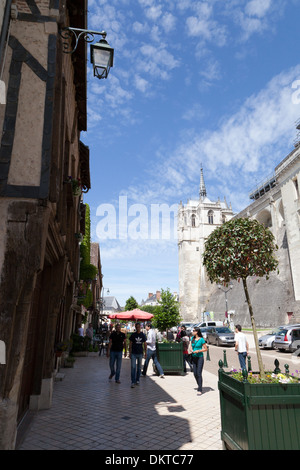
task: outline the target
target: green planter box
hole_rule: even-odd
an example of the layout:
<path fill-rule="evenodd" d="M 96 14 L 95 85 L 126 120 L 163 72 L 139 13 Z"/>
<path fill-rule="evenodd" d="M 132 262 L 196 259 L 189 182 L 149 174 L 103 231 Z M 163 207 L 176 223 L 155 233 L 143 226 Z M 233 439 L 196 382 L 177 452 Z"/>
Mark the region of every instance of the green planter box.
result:
<path fill-rule="evenodd" d="M 230 373 L 226 373 L 223 369 L 219 369 L 219 380 L 218 385 L 220 397 L 221 419 L 221 438 L 226 448 L 236 450 L 300 450 L 300 384 L 252 384 L 239 381 L 231 377 Z"/>
<path fill-rule="evenodd" d="M 183 343 L 156 343 L 157 353 L 158 359 L 165 373 L 178 373 L 184 375 L 183 350 Z"/>

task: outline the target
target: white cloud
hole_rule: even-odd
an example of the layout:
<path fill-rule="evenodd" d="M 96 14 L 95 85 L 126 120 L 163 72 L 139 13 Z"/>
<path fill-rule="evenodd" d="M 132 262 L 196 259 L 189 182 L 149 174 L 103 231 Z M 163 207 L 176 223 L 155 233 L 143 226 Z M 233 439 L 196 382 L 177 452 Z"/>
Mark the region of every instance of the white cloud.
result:
<path fill-rule="evenodd" d="M 150 86 L 150 84 L 148 81 L 141 77 L 137 75 L 134 79 L 136 88 L 143 93 L 145 93 L 149 90 Z"/>
<path fill-rule="evenodd" d="M 245 13 L 250 16 L 255 16 L 259 18 L 261 18 L 267 14 L 271 6 L 272 2 L 272 0 L 252 0 L 247 3 L 247 4 L 245 8 Z"/>
<path fill-rule="evenodd" d="M 168 12 L 164 14 L 161 20 L 161 23 L 165 31 L 166 32 L 168 33 L 174 30 L 176 23 L 176 18 L 170 13 Z"/>
<path fill-rule="evenodd" d="M 209 83 L 213 81 L 218 80 L 221 78 L 221 69 L 220 64 L 217 60 L 211 59 L 210 59 L 207 64 L 200 72 L 200 76 L 202 76 L 206 81 L 206 83 Z"/>
<path fill-rule="evenodd" d="M 150 8 L 146 9 L 145 13 L 148 18 L 153 21 L 156 22 L 158 19 L 162 14 L 162 8 L 159 4 L 159 6 L 151 6 Z"/>
<path fill-rule="evenodd" d="M 179 66 L 179 62 L 163 45 L 155 47 L 151 44 L 146 44 L 140 47 L 140 51 L 144 59 L 140 60 L 137 65 L 138 70 L 142 71 L 152 77 L 159 77 L 165 80 L 169 78 L 168 72 L 175 68 Z"/>
<path fill-rule="evenodd" d="M 197 103 L 196 103 L 190 107 L 185 111 L 184 112 L 182 116 L 183 119 L 189 121 L 195 121 L 201 119 L 204 115 L 204 111 L 202 107 L 202 106 Z"/>
<path fill-rule="evenodd" d="M 227 28 L 214 18 L 214 13 L 213 6 L 205 2 L 198 2 L 194 4 L 195 15 L 187 17 L 186 21 L 187 31 L 188 35 L 194 37 L 199 37 L 204 43 L 209 42 L 214 45 L 221 46 L 225 46 L 227 39 Z"/>
<path fill-rule="evenodd" d="M 190 133 L 183 139 L 175 144 L 173 150 L 161 151 L 161 159 L 158 153 L 160 171 L 153 170 L 150 174 L 151 180 L 151 189 L 145 190 L 145 185 L 128 189 L 131 194 L 137 201 L 152 203 L 155 198 L 161 202 L 177 202 L 185 196 L 193 193 L 197 194 L 200 171 L 200 164 L 203 163 L 207 179 L 213 178 L 216 186 L 218 181 L 224 194 L 216 194 L 215 197 L 226 195 L 227 200 L 239 205 L 233 208 L 240 211 L 248 201 L 247 190 L 254 186 L 256 179 L 260 180 L 269 175 L 277 164 L 289 153 L 296 133 L 294 125 L 300 113 L 300 105 L 293 104 L 292 96 L 293 92 L 292 84 L 300 75 L 300 65 L 274 77 L 263 90 L 247 99 L 235 115 L 225 116 L 214 131 L 207 131 L 202 134 Z M 218 190 L 212 188 L 213 193 Z M 237 184 L 237 173 L 239 176 Z"/>
<path fill-rule="evenodd" d="M 287 0 L 252 0 L 244 2 L 244 6 L 239 2 L 232 1 L 229 5 L 228 11 L 242 31 L 242 39 L 247 40 L 254 34 L 260 34 L 274 27 L 274 20 L 277 19 L 278 15 L 284 8 L 287 4 Z"/>
<path fill-rule="evenodd" d="M 134 32 L 138 34 L 143 33 L 144 33 L 147 28 L 147 26 L 146 26 L 140 22 L 136 21 L 135 21 L 132 26 L 133 33 Z"/>

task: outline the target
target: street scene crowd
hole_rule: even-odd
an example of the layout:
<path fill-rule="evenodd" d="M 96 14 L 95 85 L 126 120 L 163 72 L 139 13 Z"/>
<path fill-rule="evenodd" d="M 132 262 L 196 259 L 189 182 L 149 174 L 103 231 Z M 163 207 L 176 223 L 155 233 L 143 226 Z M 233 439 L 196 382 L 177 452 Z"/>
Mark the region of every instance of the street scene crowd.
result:
<path fill-rule="evenodd" d="M 109 360 L 109 365 L 110 371 L 109 380 L 114 379 L 117 384 L 121 383 L 120 378 L 121 374 L 122 358 L 128 356 L 131 362 L 131 388 L 137 387 L 140 383 L 140 378 L 146 376 L 150 360 L 152 359 L 154 369 L 161 379 L 165 378 L 163 369 L 159 361 L 156 348 L 157 342 L 168 341 L 174 341 L 178 343 L 182 342 L 183 362 L 183 372 L 187 373 L 188 370 L 193 373 L 196 381 L 198 396 L 202 395 L 203 389 L 202 373 L 204 365 L 204 353 L 208 351 L 207 343 L 202 334 L 202 328 L 198 327 L 193 328 L 187 333 L 186 326 L 182 324 L 168 332 L 161 333 L 153 327 L 151 322 L 142 323 L 137 321 L 134 326 L 129 322 L 122 327 L 120 323 L 108 323 L 105 321 L 100 327 L 99 332 L 96 336 L 91 323 L 86 330 L 85 335 L 87 339 L 91 344 L 97 341 L 97 337 L 101 336 L 104 347 L 104 352 Z M 234 340 L 241 370 L 246 369 L 246 359 L 249 349 L 249 345 L 245 334 L 243 333 L 240 325 L 236 325 Z M 79 335 L 83 337 L 85 333 L 81 325 L 78 329 Z M 102 347 L 99 353 L 101 356 Z"/>

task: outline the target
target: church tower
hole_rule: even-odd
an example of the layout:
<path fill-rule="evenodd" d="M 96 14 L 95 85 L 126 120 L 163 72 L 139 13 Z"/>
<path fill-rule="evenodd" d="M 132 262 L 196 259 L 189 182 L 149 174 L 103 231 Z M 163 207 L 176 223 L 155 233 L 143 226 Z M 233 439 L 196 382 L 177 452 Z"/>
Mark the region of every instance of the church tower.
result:
<path fill-rule="evenodd" d="M 184 321 L 200 321 L 205 305 L 211 289 L 211 284 L 207 278 L 202 261 L 204 246 L 206 240 L 216 227 L 231 219 L 234 215 L 232 211 L 231 204 L 229 207 L 224 197 L 224 202 L 219 201 L 213 202 L 208 198 L 205 184 L 202 165 L 201 167 L 200 176 L 199 200 L 189 200 L 185 206 L 180 202 L 178 213 L 178 233 L 179 277 L 179 298 L 181 311 L 181 315 Z"/>

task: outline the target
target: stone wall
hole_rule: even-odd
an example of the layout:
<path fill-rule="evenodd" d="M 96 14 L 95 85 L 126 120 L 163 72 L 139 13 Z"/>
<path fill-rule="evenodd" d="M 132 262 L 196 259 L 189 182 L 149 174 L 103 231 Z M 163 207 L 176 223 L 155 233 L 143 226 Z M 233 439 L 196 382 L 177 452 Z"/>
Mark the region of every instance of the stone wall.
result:
<path fill-rule="evenodd" d="M 82 168 L 79 119 L 84 126 L 86 118 L 85 108 L 86 102 L 81 99 L 80 108 L 76 100 L 77 93 L 74 67 L 81 67 L 82 61 L 73 61 L 69 54 L 62 54 L 62 44 L 57 34 L 59 22 L 67 22 L 68 8 L 78 13 L 78 27 L 85 23 L 86 5 L 84 0 L 60 2 L 61 11 L 52 9 L 59 2 L 51 0 L 17 1 L 18 19 L 12 20 L 3 77 L 7 87 L 6 106 L 0 106 L 0 125 L 1 131 L 0 156 L 0 339 L 6 345 L 6 364 L 0 364 L 0 449 L 14 449 L 18 424 L 29 406 L 38 409 L 51 406 L 51 390 L 54 371 L 57 366 L 55 355 L 55 343 L 69 338 L 75 314 L 71 308 L 74 290 L 74 282 L 78 279 L 79 247 L 75 233 L 80 232 L 80 197 L 73 196 L 71 185 L 65 183 L 69 174 L 74 178 L 80 177 Z M 89 154 L 86 147 L 84 157 L 88 164 Z M 80 87 L 86 88 L 86 81 L 81 80 Z"/>
<path fill-rule="evenodd" d="M 234 217 L 247 217 L 256 219 L 270 229 L 274 236 L 278 247 L 276 254 L 279 262 L 279 274 L 272 273 L 269 280 L 261 279 L 257 284 L 257 279 L 248 279 L 249 289 L 258 327 L 270 327 L 291 322 L 300 322 L 300 147 L 296 147 L 276 168 L 276 183 L 268 188 L 267 192 L 264 188 L 256 190 L 257 199 Z M 201 225 L 193 229 L 183 222 L 182 215 L 178 223 L 179 264 L 179 281 L 180 289 L 181 313 L 185 321 L 202 320 L 203 312 L 212 311 L 216 319 L 224 320 L 226 307 L 225 295 L 216 285 L 212 285 L 207 278 L 202 263 L 202 255 L 204 248 L 204 242 L 208 234 L 203 235 L 201 231 Z M 235 282 L 233 289 L 228 292 L 228 310 L 235 310 L 234 322 L 239 323 L 243 326 L 251 326 L 249 314 L 242 283 Z M 181 203 L 179 213 L 184 210 Z"/>

